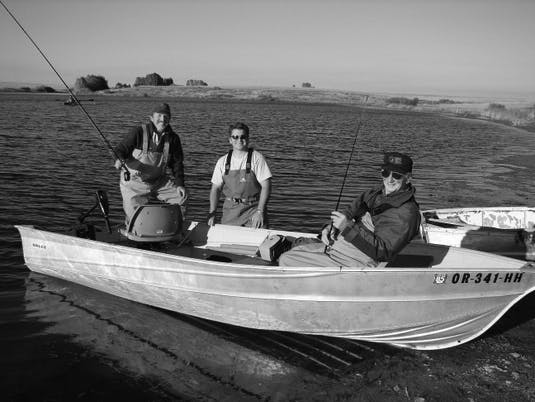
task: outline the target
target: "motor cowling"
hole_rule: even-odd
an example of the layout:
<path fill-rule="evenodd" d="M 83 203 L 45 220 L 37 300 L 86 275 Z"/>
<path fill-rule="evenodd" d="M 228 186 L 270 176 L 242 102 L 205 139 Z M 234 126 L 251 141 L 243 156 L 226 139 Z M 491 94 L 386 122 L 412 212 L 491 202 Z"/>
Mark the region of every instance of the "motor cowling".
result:
<path fill-rule="evenodd" d="M 152 202 L 147 204 L 139 206 L 135 211 L 124 234 L 128 239 L 139 242 L 161 242 L 173 240 L 180 236 L 183 224 L 183 218 L 180 206 L 175 204 L 169 204 L 157 202 Z"/>

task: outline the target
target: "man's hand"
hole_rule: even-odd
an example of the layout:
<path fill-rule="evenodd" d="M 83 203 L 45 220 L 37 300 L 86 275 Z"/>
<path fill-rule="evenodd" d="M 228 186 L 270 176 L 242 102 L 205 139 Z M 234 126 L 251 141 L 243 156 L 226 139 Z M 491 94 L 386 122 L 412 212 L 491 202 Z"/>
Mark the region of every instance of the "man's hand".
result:
<path fill-rule="evenodd" d="M 332 223 L 326 226 L 325 226 L 321 233 L 321 240 L 325 245 L 330 246 L 332 242 L 331 241 L 331 232 L 333 228 Z"/>
<path fill-rule="evenodd" d="M 185 203 L 188 197 L 188 195 L 185 187 L 183 186 L 178 186 L 177 188 L 177 192 L 180 199 L 180 200 L 179 204 L 182 205 Z"/>
<path fill-rule="evenodd" d="M 253 228 L 260 228 L 263 226 L 264 222 L 264 214 L 262 211 L 258 210 L 257 210 L 251 218 L 251 224 Z"/>
<path fill-rule="evenodd" d="M 341 232 L 346 228 L 348 221 L 348 219 L 346 215 L 338 211 L 333 211 L 331 214 L 331 219 L 333 227 L 337 229 L 340 233 Z"/>
<path fill-rule="evenodd" d="M 116 159 L 118 160 L 115 160 L 114 166 L 117 170 L 121 169 L 122 165 L 122 161 L 120 159 Z"/>
<path fill-rule="evenodd" d="M 362 224 L 369 230 L 373 233 L 375 228 L 372 220 L 372 218 L 369 212 L 367 212 L 362 216 L 361 220 Z"/>
<path fill-rule="evenodd" d="M 207 224 L 210 226 L 214 226 L 215 220 L 216 211 L 215 211 L 208 213 L 207 218 Z"/>

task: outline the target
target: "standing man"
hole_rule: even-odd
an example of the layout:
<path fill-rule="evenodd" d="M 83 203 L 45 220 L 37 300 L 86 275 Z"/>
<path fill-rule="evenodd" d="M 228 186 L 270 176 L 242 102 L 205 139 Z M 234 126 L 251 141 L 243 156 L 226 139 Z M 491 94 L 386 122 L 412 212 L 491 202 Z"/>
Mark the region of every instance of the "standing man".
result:
<path fill-rule="evenodd" d="M 381 168 L 382 186 L 363 192 L 344 212 L 335 211 L 331 212 L 331 223 L 324 228 L 321 234 L 321 242 L 311 243 L 297 246 L 280 256 L 279 266 L 376 266 L 379 262 L 392 261 L 395 257 L 418 233 L 420 222 L 419 207 L 414 197 L 415 189 L 411 184 L 413 161 L 409 156 L 398 152 L 385 153 Z"/>
<path fill-rule="evenodd" d="M 223 192 L 225 199 L 223 205 L 222 224 L 260 228 L 266 228 L 268 223 L 267 210 L 267 204 L 271 191 L 271 172 L 262 154 L 249 147 L 249 129 L 246 124 L 238 122 L 229 126 L 229 142 L 232 146 L 232 150 L 218 160 L 214 169 L 211 181 L 212 185 L 210 195 L 210 211 L 208 215 L 208 223 L 211 227 L 214 223 L 214 219 L 221 192 Z"/>
<path fill-rule="evenodd" d="M 148 203 L 150 198 L 156 198 L 167 203 L 180 205 L 184 208 L 187 196 L 184 180 L 183 151 L 179 136 L 174 132 L 169 124 L 171 116 L 170 107 L 166 102 L 154 107 L 147 123 L 133 128 L 115 150 L 120 159 L 124 160 L 130 173 L 130 180 L 126 182 L 122 174 L 120 185 L 127 225 L 138 206 Z M 115 160 L 116 169 L 121 169 L 121 160 Z"/>

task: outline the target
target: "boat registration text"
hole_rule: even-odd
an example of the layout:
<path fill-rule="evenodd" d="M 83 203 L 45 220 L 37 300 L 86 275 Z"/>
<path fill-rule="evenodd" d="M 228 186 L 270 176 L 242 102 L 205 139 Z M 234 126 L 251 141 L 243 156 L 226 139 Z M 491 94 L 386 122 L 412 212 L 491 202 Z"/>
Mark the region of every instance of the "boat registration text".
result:
<path fill-rule="evenodd" d="M 454 284 L 466 284 L 473 283 L 477 284 L 506 283 L 518 283 L 522 281 L 523 276 L 523 272 L 509 273 L 468 273 L 456 273 L 448 275 L 449 274 L 443 273 L 435 274 L 433 283 L 438 284 L 445 284 L 449 283 Z"/>

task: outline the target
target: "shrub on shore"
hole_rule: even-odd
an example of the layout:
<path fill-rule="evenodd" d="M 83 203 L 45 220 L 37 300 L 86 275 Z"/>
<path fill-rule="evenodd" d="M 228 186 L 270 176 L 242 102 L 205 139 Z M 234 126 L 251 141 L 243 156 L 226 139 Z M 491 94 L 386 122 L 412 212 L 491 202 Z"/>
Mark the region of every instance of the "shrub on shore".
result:
<path fill-rule="evenodd" d="M 57 90 L 53 88 L 48 86 L 41 85 L 34 88 L 31 88 L 27 86 L 17 88 L 7 87 L 0 88 L 0 92 L 12 92 L 16 93 L 20 92 L 29 93 L 54 93 L 58 92 Z"/>
<path fill-rule="evenodd" d="M 162 78 L 159 74 L 155 73 L 151 73 L 146 75 L 145 77 L 136 77 L 135 81 L 133 86 L 168 86 L 174 83 L 172 78 Z"/>
<path fill-rule="evenodd" d="M 440 104 L 453 104 L 460 103 L 450 99 L 442 98 L 443 99 L 439 99 L 437 103 Z"/>
<path fill-rule="evenodd" d="M 41 86 L 36 87 L 35 91 L 37 92 L 54 93 L 57 91 L 53 88 L 48 86 L 41 85 Z"/>
<path fill-rule="evenodd" d="M 418 105 L 419 99 L 415 97 L 416 98 L 411 99 L 404 97 L 392 97 L 388 99 L 387 98 L 387 103 L 392 104 L 399 104 L 403 105 L 414 106 Z"/>
<path fill-rule="evenodd" d="M 505 105 L 497 103 L 490 103 L 488 107 L 481 114 L 485 117 L 495 121 L 498 121 L 515 126 L 522 126 L 532 124 L 535 120 L 535 105 L 529 107 L 508 109 Z"/>
<path fill-rule="evenodd" d="M 85 77 L 80 77 L 75 81 L 74 90 L 76 92 L 84 92 L 91 91 L 91 92 L 110 89 L 109 88 L 107 81 L 103 76 L 92 75 L 88 75 Z"/>
<path fill-rule="evenodd" d="M 186 86 L 208 86 L 208 84 L 202 80 L 192 79 L 188 79 L 186 82 Z"/>

